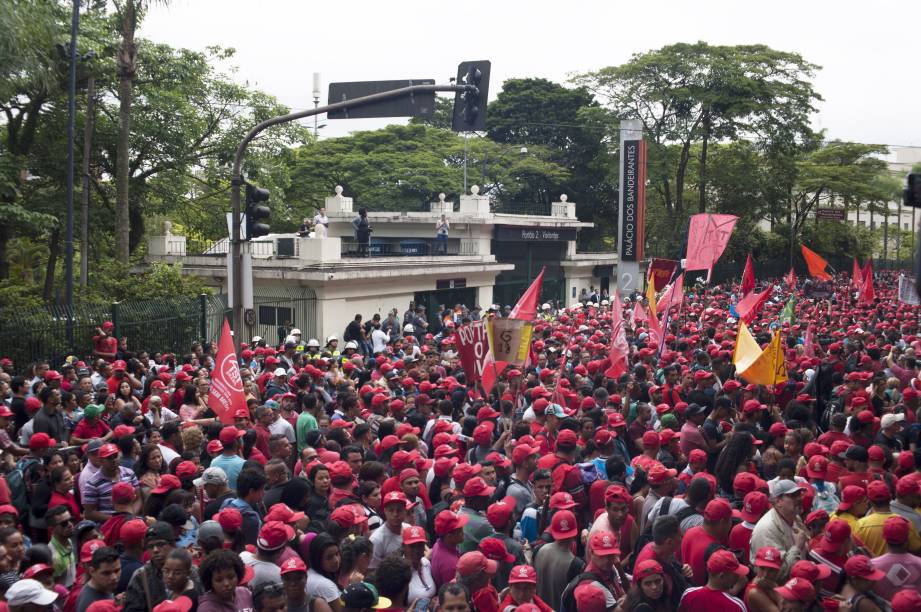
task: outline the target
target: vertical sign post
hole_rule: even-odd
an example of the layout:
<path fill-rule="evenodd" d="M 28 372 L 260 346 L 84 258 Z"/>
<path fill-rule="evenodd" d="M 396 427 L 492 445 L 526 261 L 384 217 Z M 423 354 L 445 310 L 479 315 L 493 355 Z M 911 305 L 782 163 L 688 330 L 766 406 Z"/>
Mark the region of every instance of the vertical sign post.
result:
<path fill-rule="evenodd" d="M 638 290 L 640 277 L 640 263 L 643 258 L 645 215 L 646 150 L 642 135 L 642 123 L 637 120 L 625 120 L 620 122 L 620 166 L 619 170 L 620 186 L 619 194 L 618 287 L 623 296 Z"/>

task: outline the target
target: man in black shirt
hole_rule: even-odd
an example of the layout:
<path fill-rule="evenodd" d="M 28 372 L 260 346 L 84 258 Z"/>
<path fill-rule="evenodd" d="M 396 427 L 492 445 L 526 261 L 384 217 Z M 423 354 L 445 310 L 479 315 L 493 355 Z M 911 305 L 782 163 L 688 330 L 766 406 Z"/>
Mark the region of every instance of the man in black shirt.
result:
<path fill-rule="evenodd" d="M 65 441 L 65 427 L 63 417 L 61 413 L 61 394 L 60 390 L 46 387 L 41 392 L 39 398 L 43 405 L 41 409 L 35 414 L 33 422 L 33 433 L 46 433 L 52 438 L 59 442 Z"/>

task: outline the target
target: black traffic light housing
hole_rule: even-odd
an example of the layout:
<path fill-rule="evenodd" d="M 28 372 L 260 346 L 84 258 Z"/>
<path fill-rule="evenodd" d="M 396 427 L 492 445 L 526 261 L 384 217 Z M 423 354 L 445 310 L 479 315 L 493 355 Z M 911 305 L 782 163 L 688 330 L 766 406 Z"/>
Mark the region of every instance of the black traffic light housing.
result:
<path fill-rule="evenodd" d="M 916 207 L 921 207 L 921 173 L 910 173 L 907 178 L 907 186 L 904 191 L 904 203 L 909 206 Z"/>
<path fill-rule="evenodd" d="M 456 92 L 452 124 L 452 129 L 457 132 L 482 131 L 486 129 L 486 110 L 491 62 L 487 60 L 462 62 L 458 68 L 457 85 L 467 85 L 473 87 L 465 91 Z"/>
<path fill-rule="evenodd" d="M 245 203 L 245 240 L 250 240 L 270 233 L 270 227 L 265 223 L 261 223 L 260 221 L 269 217 L 272 211 L 266 206 L 258 205 L 262 202 L 266 202 L 270 196 L 270 191 L 258 187 L 246 182 Z"/>

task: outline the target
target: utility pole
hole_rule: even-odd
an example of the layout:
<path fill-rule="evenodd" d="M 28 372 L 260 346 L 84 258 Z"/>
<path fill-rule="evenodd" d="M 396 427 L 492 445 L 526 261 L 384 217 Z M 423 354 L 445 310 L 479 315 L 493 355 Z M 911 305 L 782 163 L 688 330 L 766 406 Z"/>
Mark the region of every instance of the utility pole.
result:
<path fill-rule="evenodd" d="M 72 0 L 72 16 L 69 51 L 68 117 L 67 130 L 66 222 L 65 254 L 65 268 L 66 302 L 68 311 L 67 334 L 68 345 L 73 348 L 74 340 L 73 328 L 74 322 L 74 281 L 73 276 L 74 242 L 74 142 L 76 104 L 77 35 L 79 26 L 80 0 Z"/>
<path fill-rule="evenodd" d="M 80 286 L 84 288 L 88 286 L 88 266 L 89 252 L 88 225 L 91 175 L 90 174 L 90 162 L 92 147 L 92 138 L 94 131 L 95 79 L 91 74 L 88 78 L 87 87 L 87 99 L 83 149 L 82 170 L 82 202 L 81 235 L 81 259 Z"/>
<path fill-rule="evenodd" d="M 243 184 L 242 167 L 244 157 L 249 144 L 262 132 L 269 127 L 333 111 L 349 109 L 415 94 L 441 92 L 462 92 L 479 94 L 480 90 L 476 85 L 438 85 L 426 84 L 409 86 L 373 94 L 312 109 L 275 117 L 259 123 L 248 132 L 236 150 L 232 169 L 231 186 L 232 225 L 230 238 L 231 248 L 232 306 L 234 337 L 234 344 L 238 351 L 243 337 L 244 319 L 241 257 L 243 240 L 241 236 L 241 188 Z"/>
<path fill-rule="evenodd" d="M 321 84 L 320 73 L 316 72 L 313 75 L 313 99 L 315 112 L 318 107 L 321 94 Z M 314 135 L 315 141 L 318 137 L 318 114 L 314 113 Z"/>

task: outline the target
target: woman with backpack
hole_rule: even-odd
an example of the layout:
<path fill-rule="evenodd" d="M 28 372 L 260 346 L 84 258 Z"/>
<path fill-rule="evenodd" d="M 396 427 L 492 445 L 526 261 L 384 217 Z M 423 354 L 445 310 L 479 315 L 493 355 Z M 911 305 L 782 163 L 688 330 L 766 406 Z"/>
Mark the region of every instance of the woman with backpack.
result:
<path fill-rule="evenodd" d="M 648 559 L 638 563 L 634 569 L 633 583 L 626 595 L 615 610 L 615 612 L 668 612 L 673 609 L 670 599 L 670 590 L 665 578 L 663 567 L 656 560 Z"/>

